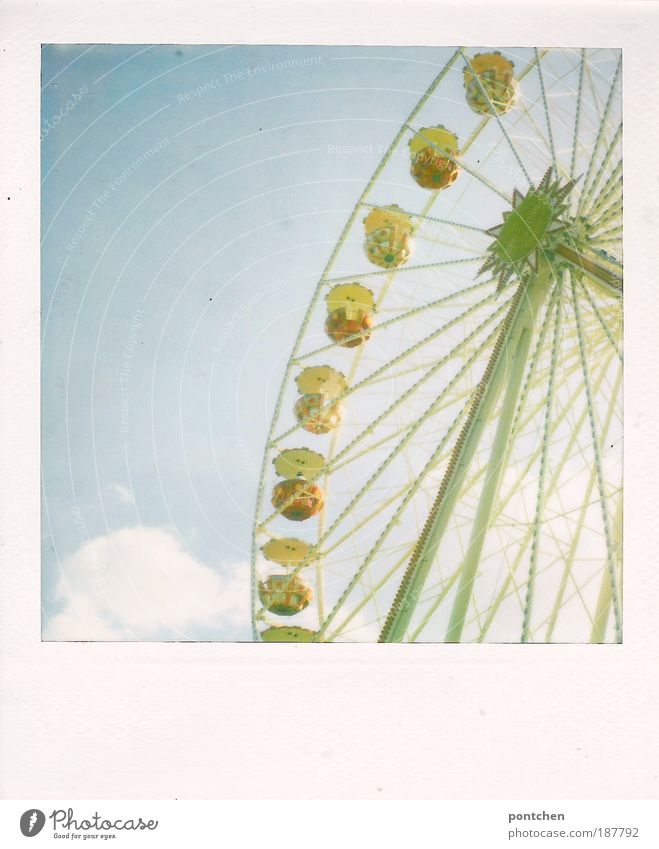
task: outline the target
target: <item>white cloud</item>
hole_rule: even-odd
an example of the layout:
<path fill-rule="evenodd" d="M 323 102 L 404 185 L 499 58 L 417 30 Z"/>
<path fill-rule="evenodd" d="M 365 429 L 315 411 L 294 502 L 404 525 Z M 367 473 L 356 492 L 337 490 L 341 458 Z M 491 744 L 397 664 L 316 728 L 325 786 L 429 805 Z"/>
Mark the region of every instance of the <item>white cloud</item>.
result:
<path fill-rule="evenodd" d="M 136 527 L 122 529 L 109 535 L 90 540 L 62 563 L 57 590 L 57 599 L 64 602 L 64 609 L 50 620 L 44 638 L 57 640 L 204 639 L 209 629 L 226 631 L 226 639 L 249 638 L 249 569 L 247 563 L 232 565 L 230 578 L 222 578 L 216 571 L 194 559 L 183 547 L 175 534 L 160 528 Z"/>
<path fill-rule="evenodd" d="M 127 505 L 131 505 L 135 503 L 135 500 L 132 492 L 126 487 L 114 481 L 109 487 L 110 491 L 114 494 L 121 503 Z"/>

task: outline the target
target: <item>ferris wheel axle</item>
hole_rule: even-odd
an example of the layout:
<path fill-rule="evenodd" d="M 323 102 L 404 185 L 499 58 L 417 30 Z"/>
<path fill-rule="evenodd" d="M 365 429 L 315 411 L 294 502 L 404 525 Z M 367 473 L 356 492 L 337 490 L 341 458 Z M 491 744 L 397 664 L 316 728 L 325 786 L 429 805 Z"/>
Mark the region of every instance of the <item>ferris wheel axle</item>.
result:
<path fill-rule="evenodd" d="M 565 259 L 572 265 L 585 273 L 590 277 L 603 286 L 610 292 L 612 289 L 614 293 L 619 294 L 622 289 L 622 279 L 620 275 L 608 269 L 601 264 L 597 263 L 563 244 L 556 245 L 556 252 Z"/>

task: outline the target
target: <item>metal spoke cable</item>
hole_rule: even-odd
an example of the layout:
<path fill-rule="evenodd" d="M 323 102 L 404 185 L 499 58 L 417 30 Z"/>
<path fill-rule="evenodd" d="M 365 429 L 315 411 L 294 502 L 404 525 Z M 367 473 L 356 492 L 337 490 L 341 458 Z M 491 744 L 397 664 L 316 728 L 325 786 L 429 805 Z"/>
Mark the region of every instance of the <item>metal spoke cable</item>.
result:
<path fill-rule="evenodd" d="M 537 61 L 537 67 L 539 78 L 542 98 L 547 126 L 548 135 L 554 171 L 557 178 L 559 175 L 558 163 L 556 155 L 549 111 L 548 107 L 544 82 L 544 77 L 540 60 L 537 48 L 534 49 Z"/>
<path fill-rule="evenodd" d="M 581 52 L 578 89 L 577 95 L 575 119 L 572 146 L 572 151 L 569 175 L 572 180 L 575 174 L 578 140 L 579 125 L 581 112 L 582 95 L 584 74 L 585 56 L 585 49 L 582 47 Z"/>
<path fill-rule="evenodd" d="M 546 409 L 544 426 L 542 434 L 542 444 L 536 506 L 532 532 L 531 553 L 527 586 L 527 594 L 523 617 L 521 643 L 528 642 L 530 621 L 532 608 L 538 557 L 538 551 L 545 497 L 545 479 L 549 446 L 549 439 L 558 355 L 558 350 L 561 328 L 561 304 L 563 281 L 557 281 L 557 300 L 554 324 L 554 332 L 552 346 L 551 363 L 547 389 Z"/>
<path fill-rule="evenodd" d="M 600 443 L 598 439 L 588 365 L 585 351 L 585 347 L 581 323 L 580 309 L 577 296 L 575 281 L 571 278 L 572 300 L 576 323 L 589 418 L 597 481 L 600 500 L 607 552 L 607 567 L 610 577 L 614 611 L 616 638 L 619 643 L 622 639 L 620 603 L 619 602 L 617 583 L 612 547 L 611 535 L 600 449 Z"/>
<path fill-rule="evenodd" d="M 583 186 L 582 192 L 577 209 L 577 215 L 581 214 L 585 203 L 585 197 L 590 190 L 590 182 L 592 178 L 595 167 L 596 159 L 606 123 L 613 103 L 613 96 L 615 91 L 621 68 L 622 56 L 618 61 L 615 73 L 610 88 L 606 104 L 602 116 L 596 137 Z"/>

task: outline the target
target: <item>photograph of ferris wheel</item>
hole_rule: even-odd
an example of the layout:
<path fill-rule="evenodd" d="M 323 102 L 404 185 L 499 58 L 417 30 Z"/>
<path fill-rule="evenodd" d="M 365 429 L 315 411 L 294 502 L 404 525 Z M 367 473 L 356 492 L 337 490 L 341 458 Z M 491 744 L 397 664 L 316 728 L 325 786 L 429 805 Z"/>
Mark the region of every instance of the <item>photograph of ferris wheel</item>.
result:
<path fill-rule="evenodd" d="M 132 115 L 106 132 L 103 149 L 143 134 L 148 114 L 161 125 L 134 148 L 161 147 L 115 189 L 87 227 L 60 217 L 55 243 L 44 249 L 44 291 L 58 304 L 57 273 L 74 280 L 43 341 L 54 379 L 75 365 L 75 345 L 99 363 L 78 376 L 89 385 L 78 433 L 87 456 L 78 458 L 65 422 L 50 430 L 59 403 L 74 417 L 83 403 L 70 380 L 44 387 L 44 500 L 54 519 L 44 531 L 44 639 L 233 639 L 266 642 L 621 643 L 622 637 L 622 55 L 616 48 L 184 47 L 138 47 L 130 44 L 88 70 L 94 51 L 81 58 L 69 87 L 99 75 L 99 112 L 136 95 Z M 45 207 L 44 229 L 86 174 L 114 172 L 92 157 L 64 177 L 61 162 Z M 139 320 L 129 374 L 99 379 L 112 350 L 121 358 L 135 314 Z M 67 148 L 62 136 L 83 113 L 78 105 L 43 141 L 45 169 Z M 89 421 L 89 405 L 111 404 L 110 421 Z M 90 321 L 85 331 L 72 321 L 86 298 Z M 144 103 L 146 82 L 165 99 Z M 85 505 L 63 519 L 62 502 Z M 72 60 L 53 51 L 54 69 Z M 84 428 L 104 431 L 90 442 Z"/>

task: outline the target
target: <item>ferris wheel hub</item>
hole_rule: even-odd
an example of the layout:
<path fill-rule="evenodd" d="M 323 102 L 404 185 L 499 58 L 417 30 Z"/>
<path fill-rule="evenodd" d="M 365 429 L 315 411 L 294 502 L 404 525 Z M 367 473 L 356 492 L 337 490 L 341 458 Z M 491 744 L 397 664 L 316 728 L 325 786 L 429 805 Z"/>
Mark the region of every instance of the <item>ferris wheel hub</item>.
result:
<path fill-rule="evenodd" d="M 522 280 L 528 269 L 538 271 L 540 257 L 555 248 L 559 241 L 559 236 L 563 236 L 570 231 L 570 224 L 563 217 L 567 210 L 566 199 L 578 180 L 573 179 L 566 182 L 552 179 L 552 168 L 549 168 L 536 188 L 532 187 L 524 196 L 517 190 L 513 191 L 512 209 L 503 213 L 503 223 L 485 231 L 494 239 L 488 250 L 489 256 L 479 272 L 490 270 L 499 277 L 498 291 L 513 277 Z"/>

